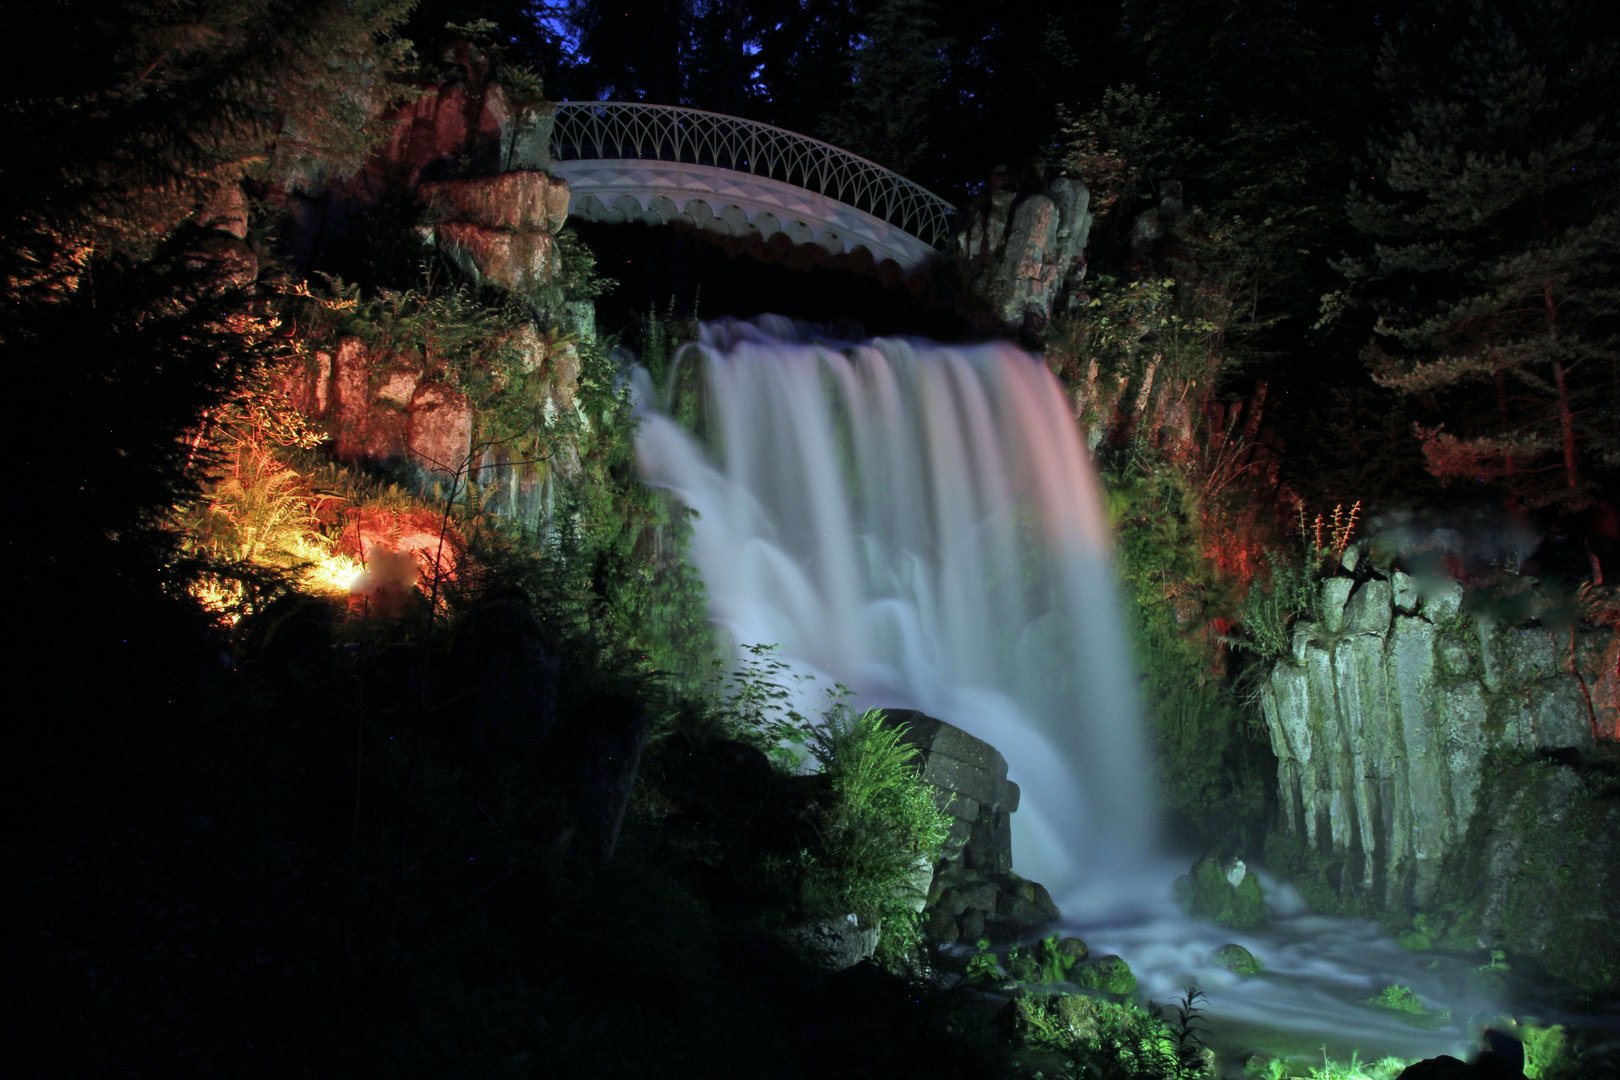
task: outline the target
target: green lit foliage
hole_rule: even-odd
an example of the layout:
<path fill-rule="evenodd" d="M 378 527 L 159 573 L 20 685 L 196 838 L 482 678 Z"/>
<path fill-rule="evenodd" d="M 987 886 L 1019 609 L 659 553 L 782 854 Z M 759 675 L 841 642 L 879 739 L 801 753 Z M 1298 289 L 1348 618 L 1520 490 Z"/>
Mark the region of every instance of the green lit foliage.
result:
<path fill-rule="evenodd" d="M 969 956 L 963 970 L 963 980 L 970 985 L 988 988 L 1001 988 L 1007 981 L 1007 977 L 1003 972 L 996 953 L 992 949 L 990 939 L 980 939 L 975 944 L 976 951 Z"/>
<path fill-rule="evenodd" d="M 870 709 L 858 715 L 841 704 L 830 710 L 809 743 L 828 780 L 833 801 L 819 821 L 820 847 L 802 855 L 804 905 L 808 914 L 833 917 L 854 913 L 862 925 L 880 928 L 878 956 L 896 961 L 920 948 L 918 909 L 929 876 L 949 830 L 950 817 L 935 804 L 933 792 L 919 774 L 916 749 L 903 741 L 903 730 L 886 724 L 882 712 Z"/>
<path fill-rule="evenodd" d="M 1549 1026 L 1521 1025 L 1516 1032 L 1524 1046 L 1524 1074 L 1527 1080 L 1568 1080 L 1581 1074 L 1582 1055 L 1569 1032 L 1561 1025 L 1554 1024 Z"/>
<path fill-rule="evenodd" d="M 1108 474 L 1108 510 L 1117 537 L 1116 564 L 1124 589 L 1138 665 L 1142 673 L 1141 698 L 1150 718 L 1159 755 L 1161 780 L 1179 832 L 1198 846 L 1243 845 L 1258 826 L 1264 811 L 1265 743 L 1231 687 L 1219 642 L 1208 634 L 1208 619 L 1232 609 L 1231 585 L 1203 555 L 1205 544 L 1198 498 L 1175 469 L 1158 467 L 1159 457 L 1144 448 Z"/>
<path fill-rule="evenodd" d="M 1302 1074 L 1285 1059 L 1256 1055 L 1245 1068 L 1245 1075 L 1253 1080 L 1286 1080 L 1290 1077 L 1308 1076 L 1310 1080 L 1395 1080 L 1409 1065 L 1408 1061 L 1393 1057 L 1386 1057 L 1374 1062 L 1361 1062 L 1358 1053 L 1352 1052 L 1349 1062 L 1339 1062 L 1328 1057 L 1324 1050 L 1320 1065 L 1296 1066 L 1307 1070 Z"/>
<path fill-rule="evenodd" d="M 790 706 L 791 692 L 783 678 L 802 684 L 810 677 L 790 674 L 788 665 L 775 657 L 776 645 L 742 645 L 737 668 L 730 674 L 727 687 L 715 696 L 709 710 L 733 735 L 764 750 L 777 766 L 787 772 L 796 772 L 809 752 L 815 729 L 811 721 Z M 849 692 L 840 686 L 833 694 L 836 702 Z"/>
<path fill-rule="evenodd" d="M 1317 579 L 1297 558 L 1290 558 L 1274 550 L 1265 552 L 1268 570 L 1264 583 L 1254 583 L 1239 608 L 1238 617 L 1244 634 L 1239 643 L 1268 660 L 1277 660 L 1289 655 L 1291 644 L 1291 629 L 1297 619 L 1313 620 L 1317 605 Z"/>
<path fill-rule="evenodd" d="M 1161 1018 L 1132 1004 L 1114 1002 L 1088 995 L 1024 994 L 1015 1001 L 1015 1021 L 1020 1035 L 1031 1045 L 1056 1053 L 1067 1075 L 1093 1077 L 1103 1080 L 1179 1080 L 1204 1075 L 1203 1068 L 1183 1061 L 1176 1034 Z"/>
<path fill-rule="evenodd" d="M 1273 662 L 1290 655 L 1292 627 L 1296 621 L 1316 622 L 1321 619 L 1320 581 L 1334 574 L 1354 532 L 1361 505 L 1358 500 L 1346 513 L 1342 505 L 1334 508 L 1330 519 L 1320 513 L 1308 524 L 1303 506 L 1300 510 L 1297 536 L 1299 551 L 1291 556 L 1270 549 L 1266 553 L 1268 572 L 1263 583 L 1251 586 L 1239 608 L 1238 617 L 1244 636 L 1234 642 Z"/>
<path fill-rule="evenodd" d="M 1427 1028 L 1438 1028 L 1450 1020 L 1451 1014 L 1449 1010 L 1434 1010 L 1425 1005 L 1419 996 L 1409 988 L 1397 985 L 1386 986 L 1378 995 L 1368 999 L 1367 1004 L 1402 1014 L 1410 1023 Z"/>
<path fill-rule="evenodd" d="M 1019 982 L 1047 985 L 1068 981 L 1079 959 L 1078 954 L 1061 948 L 1059 935 L 1053 934 L 1033 944 L 1015 947 L 1008 952 L 1006 964 L 1008 973 Z"/>
<path fill-rule="evenodd" d="M 699 578 L 684 556 L 691 528 L 687 512 L 666 493 L 643 484 L 637 470 L 634 442 L 635 423 L 626 390 L 618 386 L 618 367 L 599 343 L 581 344 L 582 366 L 579 403 L 590 425 L 580 448 L 580 473 L 566 487 L 557 513 L 558 530 L 549 555 L 584 607 L 582 612 L 612 640 L 624 642 L 649 665 L 688 685 L 708 679 L 716 646 L 705 613 L 705 594 Z"/>

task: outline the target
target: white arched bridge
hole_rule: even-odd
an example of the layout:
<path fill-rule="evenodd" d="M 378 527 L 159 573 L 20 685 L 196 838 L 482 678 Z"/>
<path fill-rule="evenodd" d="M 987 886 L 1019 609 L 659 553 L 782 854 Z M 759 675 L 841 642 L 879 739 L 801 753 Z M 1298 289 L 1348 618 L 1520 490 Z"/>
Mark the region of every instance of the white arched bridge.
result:
<path fill-rule="evenodd" d="M 948 246 L 954 225 L 955 207 L 906 178 L 836 146 L 755 121 L 682 107 L 615 102 L 580 101 L 556 103 L 549 143 L 551 171 L 570 185 L 569 216 L 591 221 L 683 225 L 752 243 L 811 246 L 834 256 L 867 252 L 878 266 L 891 259 L 903 275 L 912 275 Z"/>

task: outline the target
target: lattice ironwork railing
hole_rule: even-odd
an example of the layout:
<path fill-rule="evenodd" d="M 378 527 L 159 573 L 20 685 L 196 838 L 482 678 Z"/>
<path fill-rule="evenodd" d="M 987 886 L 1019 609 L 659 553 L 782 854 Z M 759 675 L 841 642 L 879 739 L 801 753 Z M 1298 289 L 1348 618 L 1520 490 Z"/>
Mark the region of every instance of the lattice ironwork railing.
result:
<path fill-rule="evenodd" d="M 578 101 L 557 103 L 550 144 L 552 160 L 640 159 L 692 163 L 763 176 L 816 192 L 871 214 L 940 250 L 948 248 L 956 211 L 950 203 L 892 171 L 828 143 L 752 120 L 681 107 L 619 102 Z"/>

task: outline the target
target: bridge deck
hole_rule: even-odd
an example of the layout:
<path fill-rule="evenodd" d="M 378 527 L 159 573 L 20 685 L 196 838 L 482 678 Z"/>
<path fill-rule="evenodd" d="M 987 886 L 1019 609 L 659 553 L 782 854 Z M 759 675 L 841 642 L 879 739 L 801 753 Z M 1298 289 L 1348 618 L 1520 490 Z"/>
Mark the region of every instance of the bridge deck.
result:
<path fill-rule="evenodd" d="M 740 239 L 766 241 L 780 232 L 797 245 L 814 245 L 834 255 L 866 249 L 877 263 L 892 259 L 904 273 L 911 274 L 936 257 L 951 235 L 955 209 L 950 204 L 891 171 L 827 143 L 753 121 L 685 108 L 610 102 L 564 102 L 557 105 L 550 141 L 552 171 L 571 185 L 570 214 L 590 221 L 679 223 Z"/>

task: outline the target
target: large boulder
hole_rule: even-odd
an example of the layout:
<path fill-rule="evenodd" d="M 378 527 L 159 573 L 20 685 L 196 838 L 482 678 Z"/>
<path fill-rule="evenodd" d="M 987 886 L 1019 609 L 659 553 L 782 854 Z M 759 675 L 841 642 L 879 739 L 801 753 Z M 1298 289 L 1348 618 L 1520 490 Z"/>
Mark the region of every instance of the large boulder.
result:
<path fill-rule="evenodd" d="M 831 971 L 843 971 L 871 958 L 875 953 L 880 934 L 878 927 L 862 927 L 854 915 L 850 914 L 841 918 L 822 919 L 788 930 L 784 936 L 801 954 L 818 966 Z"/>
<path fill-rule="evenodd" d="M 1133 993 L 1137 986 L 1137 980 L 1126 961 L 1117 955 L 1108 954 L 1074 969 L 1071 976 L 1072 981 L 1079 986 L 1121 996 Z"/>
<path fill-rule="evenodd" d="M 1259 973 L 1264 967 L 1261 963 L 1247 948 L 1235 943 L 1228 943 L 1217 948 L 1211 956 L 1211 963 L 1218 967 L 1233 973 L 1246 976 Z"/>
<path fill-rule="evenodd" d="M 1262 926 L 1265 921 L 1264 899 L 1258 878 L 1240 858 L 1207 856 L 1196 862 L 1190 874 L 1176 882 L 1177 897 L 1193 917 L 1204 919 L 1225 927 L 1242 929 Z"/>

